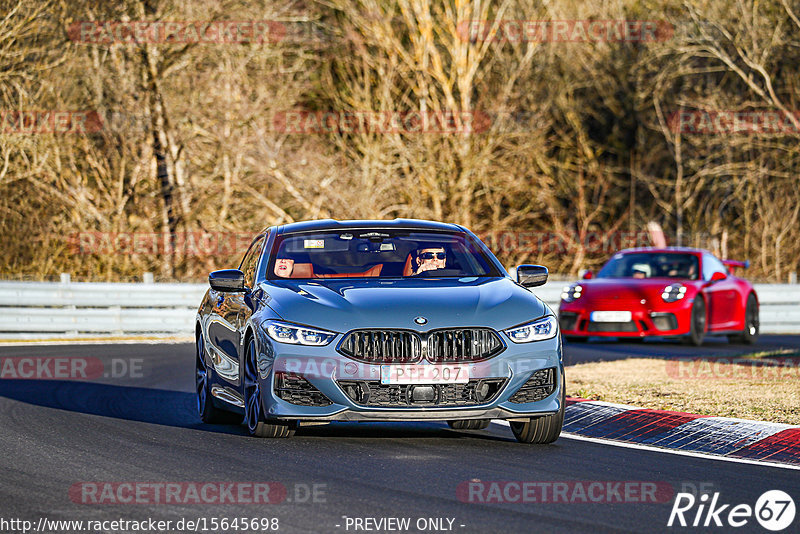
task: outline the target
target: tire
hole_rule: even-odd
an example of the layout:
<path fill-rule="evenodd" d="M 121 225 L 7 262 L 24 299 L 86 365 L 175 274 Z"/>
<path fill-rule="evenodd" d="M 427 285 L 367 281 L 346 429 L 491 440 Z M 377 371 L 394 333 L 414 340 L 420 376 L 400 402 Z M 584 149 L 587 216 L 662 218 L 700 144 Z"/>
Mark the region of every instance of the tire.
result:
<path fill-rule="evenodd" d="M 197 337 L 196 344 L 196 367 L 195 371 L 198 414 L 203 422 L 209 424 L 236 424 L 241 423 L 241 417 L 234 413 L 217 408 L 214 404 L 210 386 L 210 371 L 205 362 L 202 334 Z"/>
<path fill-rule="evenodd" d="M 750 293 L 747 300 L 745 308 L 745 326 L 742 333 L 728 336 L 729 342 L 734 343 L 751 345 L 756 342 L 759 336 L 760 327 L 759 312 L 759 306 L 756 298 L 754 294 Z"/>
<path fill-rule="evenodd" d="M 283 422 L 265 420 L 261 400 L 261 385 L 256 358 L 255 342 L 252 336 L 248 341 L 245 353 L 244 372 L 243 376 L 245 412 L 244 423 L 247 427 L 249 434 L 254 437 L 267 438 L 285 438 L 293 436 L 295 432 L 294 426 Z"/>
<path fill-rule="evenodd" d="M 699 295 L 695 299 L 691 311 L 691 318 L 690 331 L 686 342 L 691 345 L 696 346 L 701 346 L 703 342 L 707 328 L 707 314 L 705 302 Z"/>
<path fill-rule="evenodd" d="M 447 421 L 448 425 L 455 430 L 482 430 L 487 428 L 490 424 L 490 420 L 485 419 L 483 420 L 451 420 Z"/>
<path fill-rule="evenodd" d="M 551 415 L 543 416 L 532 418 L 525 422 L 510 422 L 511 430 L 518 442 L 524 443 L 543 444 L 548 444 L 557 440 L 561 432 L 563 425 L 565 409 L 565 386 L 562 372 L 561 397 L 561 406 L 558 413 Z"/>
<path fill-rule="evenodd" d="M 586 343 L 588 339 L 588 337 L 582 336 L 564 336 L 564 338 L 567 342 L 572 343 Z"/>

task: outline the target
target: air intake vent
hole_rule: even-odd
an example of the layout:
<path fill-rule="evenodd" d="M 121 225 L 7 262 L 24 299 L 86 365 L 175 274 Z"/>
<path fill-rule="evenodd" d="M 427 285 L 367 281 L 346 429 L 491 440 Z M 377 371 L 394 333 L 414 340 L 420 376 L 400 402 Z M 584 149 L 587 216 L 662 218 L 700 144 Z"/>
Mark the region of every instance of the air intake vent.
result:
<path fill-rule="evenodd" d="M 536 371 L 519 389 L 509 400 L 515 403 L 526 403 L 535 402 L 544 399 L 553 393 L 555 389 L 555 368 L 547 368 Z"/>

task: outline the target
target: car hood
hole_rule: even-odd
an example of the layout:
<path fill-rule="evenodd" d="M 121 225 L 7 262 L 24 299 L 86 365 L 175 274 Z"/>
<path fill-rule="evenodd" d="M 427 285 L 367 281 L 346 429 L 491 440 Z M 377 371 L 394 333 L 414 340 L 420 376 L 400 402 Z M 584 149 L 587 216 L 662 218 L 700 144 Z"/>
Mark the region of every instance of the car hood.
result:
<path fill-rule="evenodd" d="M 499 330 L 532 320 L 552 311 L 532 293 L 507 278 L 485 278 L 467 277 L 455 279 L 425 279 L 313 280 L 272 280 L 262 283 L 268 305 L 285 320 L 340 332 L 356 328 L 399 328 L 421 330 L 462 326 L 486 326 Z M 427 323 L 421 326 L 413 321 L 418 316 L 426 317 Z"/>
<path fill-rule="evenodd" d="M 582 280 L 576 283 L 583 288 L 581 302 L 596 300 L 607 300 L 611 299 L 622 302 L 639 302 L 643 299 L 647 301 L 654 301 L 659 298 L 664 288 L 669 285 L 679 283 L 691 288 L 697 282 L 693 281 L 667 278 L 637 279 L 600 278 L 596 279 Z"/>

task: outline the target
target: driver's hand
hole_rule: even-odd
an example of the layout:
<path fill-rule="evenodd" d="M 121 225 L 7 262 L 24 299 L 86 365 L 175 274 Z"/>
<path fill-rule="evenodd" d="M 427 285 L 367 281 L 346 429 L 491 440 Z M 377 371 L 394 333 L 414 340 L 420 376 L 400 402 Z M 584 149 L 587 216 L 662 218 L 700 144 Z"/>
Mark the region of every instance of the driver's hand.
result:
<path fill-rule="evenodd" d="M 418 274 L 422 272 L 431 270 L 435 270 L 438 268 L 435 263 L 429 262 L 425 262 L 427 263 L 423 263 L 418 267 L 417 271 L 417 275 Z"/>

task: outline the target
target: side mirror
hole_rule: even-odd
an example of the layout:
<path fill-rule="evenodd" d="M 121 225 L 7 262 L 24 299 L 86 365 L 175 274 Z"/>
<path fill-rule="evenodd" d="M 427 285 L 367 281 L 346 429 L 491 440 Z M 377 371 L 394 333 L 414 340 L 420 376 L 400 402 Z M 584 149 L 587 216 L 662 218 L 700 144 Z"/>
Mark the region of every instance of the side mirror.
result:
<path fill-rule="evenodd" d="M 582 273 L 581 278 L 585 280 L 592 279 L 593 277 L 593 272 L 590 270 L 586 270 Z"/>
<path fill-rule="evenodd" d="M 546 267 L 538 265 L 519 265 L 516 271 L 518 283 L 525 287 L 535 287 L 540 286 L 546 283 L 548 278 L 548 270 Z"/>
<path fill-rule="evenodd" d="M 209 274 L 209 283 L 211 288 L 216 291 L 225 292 L 241 292 L 245 291 L 244 278 L 244 274 L 239 269 L 226 269 L 214 271 Z"/>
<path fill-rule="evenodd" d="M 727 274 L 723 272 L 717 271 L 712 274 L 710 281 L 713 282 L 719 281 L 727 279 Z"/>

